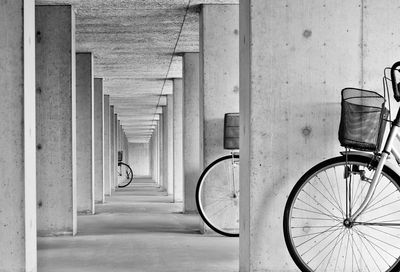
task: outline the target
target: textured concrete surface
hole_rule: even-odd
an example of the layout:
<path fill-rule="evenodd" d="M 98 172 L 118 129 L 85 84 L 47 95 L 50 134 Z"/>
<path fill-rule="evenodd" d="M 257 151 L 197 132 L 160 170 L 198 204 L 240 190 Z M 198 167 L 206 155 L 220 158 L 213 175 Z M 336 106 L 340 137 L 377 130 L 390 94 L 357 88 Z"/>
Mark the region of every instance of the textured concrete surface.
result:
<path fill-rule="evenodd" d="M 173 141 L 173 137 L 174 133 L 173 120 L 174 115 L 173 114 L 173 96 L 174 95 L 171 94 L 167 95 L 167 128 L 168 139 L 167 144 L 168 152 L 167 150 L 168 155 L 167 160 L 168 174 L 168 178 L 167 194 L 172 195 L 174 191 L 173 181 L 174 175 L 174 167 L 173 160 L 174 162 Z"/>
<path fill-rule="evenodd" d="M 183 200 L 184 189 L 183 160 L 183 101 L 184 103 L 183 96 L 184 96 L 182 79 L 174 79 L 173 108 L 173 128 L 174 134 L 173 141 L 174 163 L 174 179 L 173 177 L 174 185 L 174 190 L 173 194 L 175 202 L 182 202 Z"/>
<path fill-rule="evenodd" d="M 100 78 L 94 78 L 94 90 L 93 99 L 94 125 L 93 135 L 94 143 L 94 177 L 95 187 L 94 185 L 95 193 L 95 202 L 104 202 L 104 177 L 105 175 L 103 166 L 105 165 L 103 162 L 105 156 L 104 145 L 104 128 L 103 130 L 104 121 L 103 116 L 105 116 L 104 111 L 104 103 L 103 84 L 103 80 Z"/>
<path fill-rule="evenodd" d="M 200 92 L 203 97 L 202 111 L 203 119 L 203 161 L 205 167 L 218 158 L 229 153 L 229 151 L 223 149 L 224 113 L 239 112 L 239 37 L 238 33 L 239 23 L 239 5 L 203 5 L 201 10 L 200 19 Z M 204 232 L 212 231 L 203 224 Z"/>
<path fill-rule="evenodd" d="M 172 93 L 172 78 L 182 77 L 182 58 L 176 55 L 183 52 L 198 52 L 199 44 L 199 24 L 198 5 L 206 3 L 218 4 L 223 3 L 238 3 L 238 0 L 138 0 L 127 1 L 91 0 L 86 1 L 74 0 L 36 0 L 36 4 L 72 4 L 76 10 L 77 24 L 77 51 L 91 51 L 95 56 L 95 77 L 104 78 L 104 92 L 109 94 L 113 105 L 126 129 L 133 128 L 128 124 L 138 116 L 150 122 L 154 121 L 160 94 Z M 149 142 L 149 137 L 141 135 L 127 135 L 130 141 Z M 144 101 L 143 106 L 126 108 L 127 103 L 137 104 Z M 154 130 L 151 126 L 145 127 L 150 134 Z M 149 104 L 144 103 L 150 99 L 154 101 Z"/>
<path fill-rule="evenodd" d="M 94 141 L 93 135 L 94 121 L 93 117 L 94 97 L 93 58 L 92 53 L 76 53 L 76 96 L 77 136 L 77 205 L 78 213 L 94 213 L 95 204 L 94 195 L 94 159 L 93 155 Z"/>
<path fill-rule="evenodd" d="M 164 173 L 164 160 L 165 162 L 164 153 L 164 133 L 165 135 L 164 126 L 164 119 L 163 114 L 160 114 L 159 126 L 160 126 L 158 137 L 159 137 L 159 151 L 158 149 L 159 157 L 159 168 L 160 184 L 161 188 L 164 188 L 165 178 Z M 163 111 L 164 111 L 164 107 L 161 107 Z"/>
<path fill-rule="evenodd" d="M 150 147 L 148 143 L 130 143 L 129 146 L 129 164 L 131 167 L 133 171 L 135 176 L 150 176 Z"/>
<path fill-rule="evenodd" d="M 203 5 L 200 16 L 200 37 L 201 41 L 200 52 L 200 92 L 203 96 L 204 134 L 204 166 L 206 166 L 219 157 L 227 153 L 223 148 L 223 129 L 224 113 L 239 112 L 239 9 L 239 5 Z"/>
<path fill-rule="evenodd" d="M 79 216 L 79 231 L 76 237 L 64 237 L 40 238 L 38 242 L 38 271 L 45 272 L 69 272 L 73 271 L 88 272 L 100 272 L 104 271 L 123 272 L 127 271 L 138 272 L 156 272 L 160 271 L 171 272 L 183 271 L 204 272 L 233 272 L 238 271 L 238 239 L 218 236 L 204 236 L 199 233 L 197 215 L 190 215 L 182 214 L 182 204 L 171 203 L 172 198 L 155 186 L 151 180 L 142 180 L 133 187 L 116 191 L 111 198 L 107 198 L 105 204 L 96 206 L 97 214 L 93 216 Z"/>
<path fill-rule="evenodd" d="M 71 6 L 36 6 L 36 13 L 36 94 L 37 103 L 36 107 L 37 129 L 37 211 L 38 235 L 71 234 L 76 231 L 76 173 L 74 168 L 75 146 L 76 111 L 75 82 L 74 14 Z"/>
<path fill-rule="evenodd" d="M 110 192 L 109 192 L 111 195 L 114 187 L 114 177 L 116 174 L 115 169 L 116 171 L 115 163 L 116 159 L 115 158 L 116 154 L 115 153 L 115 137 L 114 114 L 114 106 L 111 105 L 110 108 L 110 117 L 109 122 L 110 128 L 110 157 L 111 161 L 110 166 Z"/>
<path fill-rule="evenodd" d="M 35 151 L 36 147 L 35 138 L 35 48 L 34 12 L 33 2 L 26 2 L 24 14 L 22 10 L 24 1 L 0 1 L 0 57 L 0 93 L 1 97 L 0 104 L 0 148 L 1 152 L 0 159 L 0 191 L 1 195 L 0 202 L 0 271 L 25 271 L 32 272 L 36 271 L 36 210 Z M 29 99 L 24 101 L 24 97 Z M 25 38 L 23 33 L 27 34 Z"/>
<path fill-rule="evenodd" d="M 111 176 L 111 163 L 110 140 L 111 142 L 110 135 L 110 117 L 109 119 L 110 114 L 109 95 L 104 95 L 104 121 L 103 125 L 104 133 L 104 142 L 103 146 L 104 152 L 104 160 L 103 158 L 104 164 L 104 194 L 108 196 L 110 196 L 111 190 L 111 182 L 110 184 Z"/>
<path fill-rule="evenodd" d="M 341 149 L 337 140 L 337 131 L 340 118 L 340 89 L 349 86 L 377 90 L 381 90 L 383 68 L 389 66 L 398 59 L 399 33 L 395 24 L 388 23 L 386 19 L 395 17 L 400 3 L 394 1 L 384 2 L 374 1 L 334 1 L 323 3 L 317 1 L 293 1 L 286 3 L 267 1 L 241 1 L 241 21 L 240 100 L 241 124 L 246 124 L 241 130 L 241 189 L 240 217 L 241 223 L 241 245 L 240 256 L 241 271 L 298 271 L 287 251 L 284 241 L 282 226 L 282 218 L 287 197 L 296 182 L 306 170 L 326 158 L 337 155 Z"/>
<path fill-rule="evenodd" d="M 114 170 L 113 181 L 112 189 L 114 190 L 117 186 L 118 180 L 117 172 L 118 164 L 118 141 L 118 119 L 117 115 L 114 110 L 113 123 L 113 127 L 114 147 L 113 145 L 114 151 L 114 155 L 113 160 L 114 158 L 113 166 Z"/>
<path fill-rule="evenodd" d="M 168 147 L 169 143 L 168 134 L 169 134 L 168 129 L 168 107 L 164 105 L 163 110 L 163 119 L 162 117 L 163 123 L 163 148 L 162 152 L 163 160 L 163 176 L 164 180 L 163 187 L 164 188 L 167 193 L 168 191 L 168 187 L 170 182 L 169 179 L 169 175 L 168 170 L 169 172 L 168 165 Z"/>
<path fill-rule="evenodd" d="M 184 86 L 183 121 L 183 153 L 184 185 L 184 212 L 197 212 L 195 198 L 195 194 L 197 182 L 203 170 L 203 116 L 200 109 L 202 105 L 203 99 L 200 95 L 199 86 L 199 53 L 185 53 L 183 57 L 183 82 Z"/>
<path fill-rule="evenodd" d="M 157 131 L 157 125 L 154 130 L 154 135 L 155 136 L 151 137 L 149 145 L 150 145 L 150 171 L 151 175 L 155 181 L 156 183 L 157 181 L 156 177 L 157 177 L 156 169 L 157 169 L 156 165 L 156 161 L 157 155 L 155 145 L 156 147 L 157 139 L 156 135 Z"/>

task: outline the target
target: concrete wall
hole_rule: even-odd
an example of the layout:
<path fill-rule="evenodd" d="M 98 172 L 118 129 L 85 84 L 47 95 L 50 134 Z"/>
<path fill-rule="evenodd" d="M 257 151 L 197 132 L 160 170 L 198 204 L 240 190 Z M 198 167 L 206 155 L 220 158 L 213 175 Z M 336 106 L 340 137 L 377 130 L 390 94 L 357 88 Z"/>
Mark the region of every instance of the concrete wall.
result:
<path fill-rule="evenodd" d="M 156 127 L 153 132 L 151 139 L 150 145 L 151 151 L 151 173 L 154 181 L 159 185 L 160 180 L 159 177 L 159 152 L 158 154 L 159 139 L 158 135 L 159 125 L 158 126 L 159 121 L 157 121 L 157 123 Z"/>
<path fill-rule="evenodd" d="M 94 108 L 93 111 L 94 115 L 93 116 L 94 128 L 93 132 L 94 162 L 94 177 L 95 187 L 94 185 L 95 193 L 95 203 L 104 203 L 104 173 L 103 160 L 105 156 L 103 147 L 104 147 L 103 140 L 104 142 L 104 131 L 103 127 L 104 121 L 103 117 L 104 115 L 104 104 L 103 83 L 103 79 L 99 78 L 94 78 L 94 85 L 93 104 Z"/>
<path fill-rule="evenodd" d="M 159 144 L 158 148 L 159 160 L 159 173 L 160 185 L 163 189 L 164 187 L 165 180 L 164 171 L 164 159 L 165 161 L 164 154 L 164 129 L 163 114 L 159 114 L 159 131 L 158 138 Z"/>
<path fill-rule="evenodd" d="M 168 193 L 168 186 L 170 181 L 168 179 L 168 111 L 167 106 L 163 106 L 163 116 L 162 120 L 163 124 L 163 139 L 162 137 L 163 145 L 162 151 L 163 163 L 162 167 L 163 169 L 163 173 L 162 173 L 164 181 L 163 183 L 163 187 Z"/>
<path fill-rule="evenodd" d="M 104 146 L 103 144 L 104 150 L 104 192 L 105 196 L 109 196 L 111 193 L 111 182 L 110 184 L 111 176 L 111 162 L 110 141 L 110 112 L 109 99 L 109 95 L 105 95 L 104 98 L 104 121 L 103 125 L 104 135 Z"/>
<path fill-rule="evenodd" d="M 37 127 L 37 173 L 38 231 L 39 235 L 70 234 L 75 234 L 76 230 L 76 134 L 75 51 L 75 16 L 71 6 L 36 6 L 36 33 L 40 33 L 36 39 L 36 69 L 37 105 L 36 109 Z"/>
<path fill-rule="evenodd" d="M 173 129 L 174 133 L 173 137 L 174 167 L 174 192 L 173 196 L 174 202 L 182 202 L 184 197 L 184 186 L 183 163 L 183 101 L 183 86 L 182 79 L 174 79 L 173 84 L 173 115 L 174 113 L 173 122 Z"/>
<path fill-rule="evenodd" d="M 35 272 L 37 268 L 36 231 L 36 164 L 35 117 L 35 14 L 34 1 L 0 1 L 1 14 L 0 19 L 0 60 L 1 64 L 0 69 L 0 94 L 2 98 L 0 102 L 0 148 L 1 152 L 0 159 L 0 171 L 1 175 L 0 184 L 2 195 L 0 199 L 0 270 L 7 271 L 24 271 Z"/>
<path fill-rule="evenodd" d="M 110 166 L 110 190 L 109 194 L 111 195 L 114 187 L 114 183 L 115 179 L 114 178 L 116 174 L 116 169 L 115 162 L 116 160 L 115 155 L 116 157 L 115 150 L 115 135 L 114 116 L 114 106 L 110 106 L 109 126 L 110 136 L 110 161 L 111 159 Z M 107 189 L 108 191 L 108 186 Z"/>
<path fill-rule="evenodd" d="M 118 123 L 117 114 L 114 113 L 113 120 L 113 134 L 114 142 L 113 149 L 114 155 L 113 160 L 113 166 L 114 170 L 113 171 L 114 175 L 113 176 L 113 181 L 112 188 L 114 191 L 117 186 L 118 180 L 117 170 L 118 166 L 118 143 L 119 145 L 118 138 Z"/>
<path fill-rule="evenodd" d="M 348 86 L 369 88 L 381 90 L 381 80 L 383 68 L 398 60 L 398 48 L 400 37 L 397 24 L 390 20 L 398 16 L 396 9 L 387 7 L 398 7 L 398 1 L 334 1 L 322 2 L 317 0 L 280 2 L 280 1 L 258 1 L 241 1 L 240 12 L 241 19 L 240 34 L 241 51 L 240 64 L 241 163 L 240 212 L 241 229 L 240 238 L 240 271 L 298 271 L 289 255 L 284 242 L 282 227 L 282 218 L 287 197 L 296 182 L 307 169 L 326 158 L 337 155 L 340 150 L 337 133 L 340 116 L 340 90 Z"/>
<path fill-rule="evenodd" d="M 203 100 L 201 106 L 200 113 L 203 117 L 203 127 L 199 129 L 203 132 L 203 136 L 204 168 L 216 159 L 224 155 L 229 154 L 229 151 L 223 149 L 224 113 L 239 112 L 239 37 L 238 33 L 239 23 L 239 5 L 203 5 L 201 10 L 200 19 L 200 96 Z M 210 230 L 201 222 L 200 228 L 204 233 Z M 207 197 L 204 200 L 207 206 Z M 208 189 L 214 192 L 216 190 Z"/>
<path fill-rule="evenodd" d="M 200 92 L 203 96 L 204 132 L 204 166 L 206 166 L 219 157 L 227 153 L 223 148 L 223 121 L 225 113 L 234 112 L 239 112 L 239 38 L 238 34 L 239 22 L 239 5 L 203 5 L 201 10 L 200 19 Z"/>
<path fill-rule="evenodd" d="M 93 141 L 94 123 L 93 115 L 94 105 L 94 93 L 93 60 L 92 53 L 77 53 L 76 58 L 76 71 L 77 77 L 76 82 L 77 134 L 77 200 L 78 206 L 77 208 L 79 213 L 94 213 L 94 157 L 94 145 Z"/>
<path fill-rule="evenodd" d="M 174 189 L 174 156 L 173 145 L 174 141 L 173 139 L 174 135 L 173 118 L 174 117 L 173 112 L 173 96 L 172 94 L 167 96 L 167 120 L 168 118 L 167 126 L 167 130 L 168 138 L 167 143 L 168 155 L 167 159 L 168 175 L 167 181 L 168 179 L 168 187 L 167 189 L 168 195 L 173 195 Z"/>
<path fill-rule="evenodd" d="M 203 165 L 204 156 L 203 147 L 203 129 L 202 131 L 203 115 L 201 114 L 202 100 L 200 96 L 199 75 L 199 53 L 185 53 L 183 59 L 183 89 L 184 93 L 183 114 L 183 151 L 184 187 L 184 212 L 197 212 L 195 198 L 196 186 L 199 178 L 204 168 Z"/>

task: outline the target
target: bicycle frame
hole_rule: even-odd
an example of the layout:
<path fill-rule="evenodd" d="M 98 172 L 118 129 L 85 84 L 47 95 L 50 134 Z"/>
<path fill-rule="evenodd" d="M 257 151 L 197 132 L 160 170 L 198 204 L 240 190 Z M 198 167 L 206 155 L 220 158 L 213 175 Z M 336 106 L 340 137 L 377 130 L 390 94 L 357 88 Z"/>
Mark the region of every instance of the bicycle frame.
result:
<path fill-rule="evenodd" d="M 358 209 L 353 215 L 349 214 L 349 219 L 352 223 L 357 219 L 368 206 L 371 200 L 379 181 L 379 178 L 382 172 L 382 170 L 386 163 L 390 155 L 393 155 L 398 165 L 400 166 L 400 151 L 395 148 L 394 143 L 396 139 L 400 141 L 400 126 L 396 125 L 393 125 L 390 130 L 389 135 L 378 164 L 366 196 L 364 200 Z M 347 195 L 345 200 L 349 201 L 349 196 Z"/>
<path fill-rule="evenodd" d="M 371 200 L 379 181 L 379 178 L 386 163 L 390 155 L 393 155 L 398 165 L 400 166 L 400 151 L 395 148 L 394 143 L 396 139 L 400 142 L 400 109 L 399 109 L 391 127 L 388 137 L 377 167 L 372 180 L 366 196 L 364 200 L 356 212 L 352 215 L 350 210 L 348 214 L 348 218 L 350 222 L 354 222 L 362 213 L 368 206 Z M 399 102 L 400 100 L 398 85 L 396 79 L 395 72 L 400 66 L 400 62 L 396 62 L 391 68 L 391 79 L 394 95 L 397 102 Z M 349 206 L 349 192 L 347 192 L 346 199 L 347 202 L 346 205 Z"/>

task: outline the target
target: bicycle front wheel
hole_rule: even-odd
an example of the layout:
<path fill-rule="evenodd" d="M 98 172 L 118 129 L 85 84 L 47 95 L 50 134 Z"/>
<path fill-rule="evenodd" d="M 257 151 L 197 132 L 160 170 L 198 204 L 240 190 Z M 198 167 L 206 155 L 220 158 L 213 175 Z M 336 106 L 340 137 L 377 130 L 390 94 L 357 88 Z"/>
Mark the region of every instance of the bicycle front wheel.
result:
<path fill-rule="evenodd" d="M 119 188 L 123 188 L 127 186 L 132 182 L 133 178 L 133 172 L 129 165 L 127 164 L 122 162 L 118 162 L 118 186 Z"/>
<path fill-rule="evenodd" d="M 293 189 L 286 203 L 283 222 L 285 241 L 290 254 L 296 264 L 303 272 L 318 271 L 343 271 L 347 272 L 360 271 L 400 271 L 400 266 L 400 177 L 389 167 L 385 166 L 379 178 L 379 182 L 367 207 L 356 220 L 349 220 L 351 216 L 360 206 L 366 195 L 376 168 L 376 162 L 371 162 L 371 158 L 358 155 L 347 155 L 347 162 L 345 156 L 329 159 L 315 166 L 302 176 Z"/>
<path fill-rule="evenodd" d="M 224 236 L 235 237 L 239 236 L 239 155 L 235 154 L 236 155 L 228 155 L 220 158 L 211 163 L 202 173 L 197 184 L 196 193 L 196 202 L 198 211 L 204 222 L 214 231 Z"/>

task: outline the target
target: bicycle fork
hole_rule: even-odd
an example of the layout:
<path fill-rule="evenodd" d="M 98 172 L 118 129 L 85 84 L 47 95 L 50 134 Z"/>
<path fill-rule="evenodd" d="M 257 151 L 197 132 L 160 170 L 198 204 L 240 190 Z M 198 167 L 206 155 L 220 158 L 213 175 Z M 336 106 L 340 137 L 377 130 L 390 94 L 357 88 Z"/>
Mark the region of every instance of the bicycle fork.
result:
<path fill-rule="evenodd" d="M 235 177 L 235 168 L 237 167 L 238 161 L 235 157 L 235 155 L 238 153 L 234 152 L 231 152 L 232 158 L 231 156 L 232 172 L 232 181 L 231 186 L 232 196 L 233 198 L 237 198 L 238 196 L 239 188 L 236 187 L 239 186 L 235 184 L 235 178 L 239 178 L 237 177 Z"/>
<path fill-rule="evenodd" d="M 355 222 L 355 221 L 368 207 L 374 194 L 376 188 L 378 184 L 380 175 L 381 175 L 383 168 L 387 161 L 388 157 L 392 152 L 393 143 L 397 136 L 399 132 L 400 128 L 398 125 L 393 124 L 390 130 L 388 139 L 382 152 L 382 154 L 370 185 L 365 198 L 358 209 L 352 215 L 351 206 L 351 186 L 347 185 L 350 190 L 346 190 L 346 212 L 348 217 L 346 218 L 345 223 L 351 224 Z"/>

